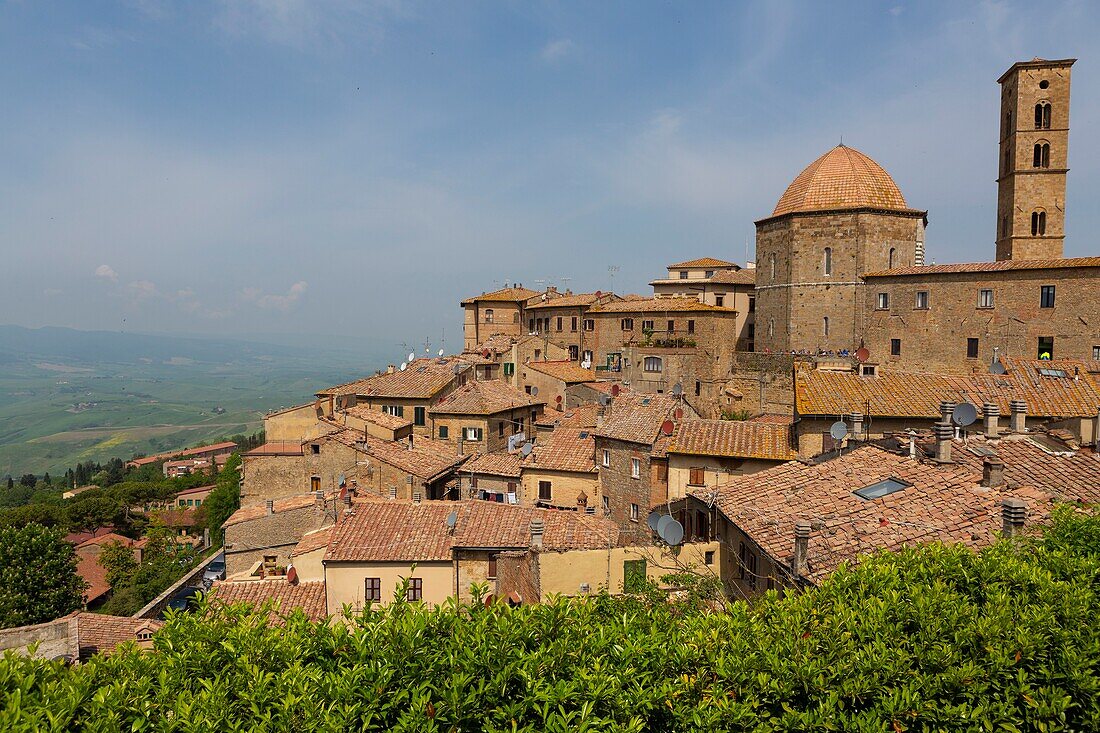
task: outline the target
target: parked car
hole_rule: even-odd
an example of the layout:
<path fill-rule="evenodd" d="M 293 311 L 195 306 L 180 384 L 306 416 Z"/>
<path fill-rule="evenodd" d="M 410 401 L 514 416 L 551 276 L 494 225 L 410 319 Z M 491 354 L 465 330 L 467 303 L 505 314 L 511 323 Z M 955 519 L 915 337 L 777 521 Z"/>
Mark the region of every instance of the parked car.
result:
<path fill-rule="evenodd" d="M 166 605 L 162 616 L 169 610 L 184 612 L 188 612 L 195 609 L 199 600 L 205 591 L 202 587 L 193 586 L 189 586 L 180 589 L 171 596 Z"/>
<path fill-rule="evenodd" d="M 203 574 L 203 580 L 204 584 L 208 589 L 214 581 L 226 579 L 226 566 L 224 553 L 220 553 L 217 557 L 208 564 Z"/>

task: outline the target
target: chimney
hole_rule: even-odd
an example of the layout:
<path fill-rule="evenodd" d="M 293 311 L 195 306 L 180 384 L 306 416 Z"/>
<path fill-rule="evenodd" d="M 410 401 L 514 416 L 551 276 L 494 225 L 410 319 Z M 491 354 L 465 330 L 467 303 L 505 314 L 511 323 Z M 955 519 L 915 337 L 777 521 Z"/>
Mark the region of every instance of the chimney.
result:
<path fill-rule="evenodd" d="M 325 501 L 324 492 L 319 490 L 314 492 L 315 500 L 315 507 L 323 509 L 325 505 Z"/>
<path fill-rule="evenodd" d="M 863 414 L 859 412 L 850 413 L 850 419 L 852 422 L 852 438 L 856 440 L 861 440 L 863 432 Z"/>
<path fill-rule="evenodd" d="M 1002 527 L 1004 536 L 1010 538 L 1016 536 L 1022 532 L 1026 520 L 1027 510 L 1027 505 L 1022 499 L 1016 498 L 1007 498 L 1002 501 Z"/>
<path fill-rule="evenodd" d="M 459 456 L 464 455 L 464 437 L 460 432 L 458 443 L 457 452 Z"/>
<path fill-rule="evenodd" d="M 345 508 L 350 508 L 352 505 L 352 495 L 350 491 L 345 490 L 342 495 L 341 498 Z"/>
<path fill-rule="evenodd" d="M 993 488 L 1004 484 L 1004 465 L 1003 461 L 996 457 L 990 456 L 983 459 L 983 476 L 981 485 L 986 487 Z"/>
<path fill-rule="evenodd" d="M 946 423 L 950 423 L 955 406 L 954 402 L 947 400 L 943 400 L 940 402 L 941 422 Z"/>
<path fill-rule="evenodd" d="M 989 402 L 985 402 L 983 406 L 983 410 L 985 437 L 990 440 L 999 438 L 999 405 Z"/>
<path fill-rule="evenodd" d="M 531 536 L 531 546 L 534 547 L 539 548 L 543 547 L 544 523 L 542 519 L 533 519 L 530 524 Z"/>
<path fill-rule="evenodd" d="M 936 439 L 935 456 L 935 461 L 941 463 L 948 463 L 952 461 L 951 454 L 951 445 L 954 434 L 954 430 L 950 422 L 944 422 L 936 423 L 933 428 L 933 432 Z"/>
<path fill-rule="evenodd" d="M 419 504 L 422 499 L 422 493 L 419 491 L 415 491 L 412 495 L 413 502 Z"/>
<path fill-rule="evenodd" d="M 272 499 L 265 500 L 266 514 L 270 515 L 274 514 L 274 500 Z"/>
<path fill-rule="evenodd" d="M 414 446 L 414 442 L 413 435 L 410 433 L 407 440 L 407 450 L 413 450 Z"/>
<path fill-rule="evenodd" d="M 597 408 L 596 415 L 596 426 L 598 430 L 603 427 L 605 422 L 607 407 L 603 404 L 599 404 Z"/>
<path fill-rule="evenodd" d="M 806 573 L 807 568 L 808 541 L 810 536 L 811 524 L 806 521 L 798 521 L 795 525 L 795 532 L 794 553 L 792 559 L 792 571 L 796 577 L 800 577 Z"/>
<path fill-rule="evenodd" d="M 587 507 L 588 503 L 588 497 L 586 493 L 582 490 L 577 497 L 577 506 L 581 508 Z"/>
<path fill-rule="evenodd" d="M 1012 400 L 1010 403 L 1010 430 L 1014 433 L 1026 433 L 1027 403 L 1023 400 Z"/>
<path fill-rule="evenodd" d="M 396 366 L 390 363 L 387 367 L 387 374 L 394 374 L 396 371 Z"/>
<path fill-rule="evenodd" d="M 391 499 L 397 499 L 397 485 L 391 485 L 389 489 L 389 495 Z"/>

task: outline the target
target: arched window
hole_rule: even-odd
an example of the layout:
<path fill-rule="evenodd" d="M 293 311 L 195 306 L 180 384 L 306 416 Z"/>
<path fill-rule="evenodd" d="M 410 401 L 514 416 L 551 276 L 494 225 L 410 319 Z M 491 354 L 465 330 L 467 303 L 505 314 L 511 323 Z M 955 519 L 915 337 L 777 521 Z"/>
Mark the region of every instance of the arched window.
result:
<path fill-rule="evenodd" d="M 1001 237 L 1007 237 L 1009 233 L 1009 218 L 1007 215 L 1003 215 L 1001 223 Z"/>
<path fill-rule="evenodd" d="M 487 309 L 484 313 L 484 319 L 486 323 L 493 323 L 494 313 L 492 309 Z"/>
<path fill-rule="evenodd" d="M 776 276 L 776 258 L 773 253 L 770 257 L 770 270 L 771 280 L 775 282 Z"/>
<path fill-rule="evenodd" d="M 773 338 L 774 334 L 774 319 L 769 319 L 768 324 L 768 336 Z"/>
<path fill-rule="evenodd" d="M 1006 175 L 1011 172 L 1012 168 L 1011 163 L 1011 151 L 1006 149 L 1004 153 L 1003 169 L 1003 173 Z"/>
<path fill-rule="evenodd" d="M 1038 168 L 1049 168 L 1050 162 L 1050 147 L 1049 143 L 1044 142 L 1042 143 L 1036 143 L 1033 150 L 1033 167 Z"/>
<path fill-rule="evenodd" d="M 1045 211 L 1038 210 L 1040 211 L 1034 211 L 1031 216 L 1031 232 L 1032 236 L 1041 236 L 1045 235 L 1046 225 L 1046 215 Z"/>
<path fill-rule="evenodd" d="M 823 269 L 825 275 L 832 275 L 832 249 L 829 247 L 825 247 L 823 255 Z"/>
<path fill-rule="evenodd" d="M 830 320 L 828 316 L 823 317 L 823 335 L 828 338 L 829 334 Z"/>
<path fill-rule="evenodd" d="M 1035 129 L 1050 129 L 1051 125 L 1051 104 L 1042 102 L 1035 105 Z"/>
<path fill-rule="evenodd" d="M 660 357 L 644 357 L 644 372 L 661 372 L 663 367 L 662 360 Z"/>
<path fill-rule="evenodd" d="M 888 260 L 888 269 L 893 269 L 896 265 L 896 248 L 891 247 L 889 251 Z"/>

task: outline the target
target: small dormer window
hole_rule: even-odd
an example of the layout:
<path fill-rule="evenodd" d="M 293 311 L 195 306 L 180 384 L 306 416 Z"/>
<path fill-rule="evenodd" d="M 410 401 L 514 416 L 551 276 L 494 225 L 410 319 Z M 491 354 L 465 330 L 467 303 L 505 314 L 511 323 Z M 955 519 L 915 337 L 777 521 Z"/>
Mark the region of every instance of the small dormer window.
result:
<path fill-rule="evenodd" d="M 854 491 L 855 495 L 865 500 L 871 500 L 883 497 L 911 487 L 913 485 L 897 478 L 892 477 Z"/>
<path fill-rule="evenodd" d="M 688 271 L 684 270 L 679 272 L 679 279 L 688 279 L 689 274 Z"/>
<path fill-rule="evenodd" d="M 709 279 L 710 278 L 714 276 L 714 270 L 708 270 L 706 271 L 705 272 L 705 277 Z"/>
<path fill-rule="evenodd" d="M 860 376 L 871 377 L 876 376 L 877 372 L 877 368 L 876 365 L 864 364 L 860 366 Z"/>

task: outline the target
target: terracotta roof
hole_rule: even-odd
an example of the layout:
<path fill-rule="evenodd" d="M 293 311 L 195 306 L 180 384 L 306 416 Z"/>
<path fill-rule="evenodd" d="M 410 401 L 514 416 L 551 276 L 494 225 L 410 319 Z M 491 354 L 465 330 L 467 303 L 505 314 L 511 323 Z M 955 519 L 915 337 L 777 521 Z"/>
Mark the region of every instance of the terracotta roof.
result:
<path fill-rule="evenodd" d="M 489 301 L 498 302 L 520 302 L 541 295 L 540 292 L 521 287 L 501 289 L 462 300 L 461 305 L 471 304 L 477 302 Z"/>
<path fill-rule="evenodd" d="M 591 306 L 599 300 L 607 298 L 613 299 L 617 298 L 612 292 L 599 292 L 572 294 L 550 299 L 527 306 L 526 310 L 534 310 L 554 308 L 574 308 Z"/>
<path fill-rule="evenodd" d="M 1100 267 L 1100 257 L 1081 257 L 1076 258 L 1041 259 L 1031 260 L 1007 260 L 987 262 L 929 265 L 897 268 L 862 274 L 862 278 L 936 275 L 962 273 L 986 273 L 1008 271 Z"/>
<path fill-rule="evenodd" d="M 597 375 L 593 370 L 584 368 L 571 360 L 559 360 L 557 361 L 532 361 L 523 365 L 524 369 L 531 369 L 555 378 L 568 384 L 590 382 L 595 380 Z"/>
<path fill-rule="evenodd" d="M 551 427 L 561 420 L 565 412 L 549 405 L 545 405 L 535 424 L 540 427 Z"/>
<path fill-rule="evenodd" d="M 275 441 L 265 443 L 244 453 L 243 457 L 275 456 L 292 455 L 302 455 L 302 443 L 295 441 Z"/>
<path fill-rule="evenodd" d="M 872 159 L 856 149 L 840 145 L 830 150 L 809 165 L 796 177 L 783 194 L 772 213 L 773 217 L 792 213 L 863 208 L 909 211 L 905 198 L 889 174 Z"/>
<path fill-rule="evenodd" d="M 412 420 L 382 412 L 380 408 L 366 405 L 359 405 L 342 410 L 345 414 L 371 423 L 390 430 L 399 430 L 412 425 Z"/>
<path fill-rule="evenodd" d="M 743 285 L 755 286 L 755 269 L 750 268 L 735 270 L 724 270 L 714 273 L 716 274 L 707 281 L 712 284 L 720 284 Z"/>
<path fill-rule="evenodd" d="M 596 473 L 595 444 L 596 404 L 587 404 L 566 411 L 553 431 L 538 436 L 531 454 L 523 462 L 524 468 L 581 473 Z"/>
<path fill-rule="evenodd" d="M 314 493 L 307 493 L 273 501 L 273 509 L 276 514 L 283 512 L 297 510 L 312 507 L 316 500 Z M 257 519 L 267 516 L 266 503 L 254 506 L 244 507 L 237 510 L 224 522 L 223 527 Z"/>
<path fill-rule="evenodd" d="M 408 440 L 388 441 L 365 435 L 358 431 L 343 430 L 321 438 L 334 440 L 426 481 L 432 479 L 464 462 L 470 456 L 458 454 L 456 444 L 446 441 L 441 441 L 421 436 L 413 436 L 411 448 Z"/>
<path fill-rule="evenodd" d="M 736 263 L 708 257 L 704 257 L 668 265 L 666 269 L 699 268 L 714 268 L 737 267 Z"/>
<path fill-rule="evenodd" d="M 866 553 L 935 541 L 981 546 L 990 544 L 1002 527 L 1000 502 L 1007 497 L 1023 498 L 1029 505 L 1029 522 L 1037 521 L 1049 511 L 1051 496 L 1035 491 L 1000 491 L 977 486 L 969 471 L 958 467 L 933 465 L 872 446 L 865 446 L 832 460 L 812 465 L 792 461 L 754 474 L 738 477 L 716 489 L 716 503 L 722 513 L 773 558 L 788 565 L 793 551 L 795 522 L 808 520 L 812 525 L 808 548 L 808 578 L 816 582 L 843 563 Z M 911 486 L 876 499 L 864 500 L 852 492 L 893 477 Z M 696 496 L 709 501 L 709 494 Z"/>
<path fill-rule="evenodd" d="M 790 425 L 794 423 L 794 419 L 792 415 L 767 414 L 763 414 L 749 419 L 749 422 L 773 424 L 778 425 Z"/>
<path fill-rule="evenodd" d="M 941 400 L 960 402 L 966 399 L 979 408 L 986 400 L 998 404 L 1002 415 L 1009 415 L 1009 402 L 1014 399 L 1026 400 L 1029 415 L 1044 417 L 1094 416 L 1100 401 L 1100 390 L 1082 363 L 1071 360 L 1036 361 L 1001 358 L 1007 369 L 1006 375 L 979 374 L 949 375 L 894 371 L 880 367 L 877 376 L 864 377 L 852 372 L 798 369 L 795 374 L 796 410 L 802 415 L 843 415 L 860 412 L 881 416 L 934 418 L 940 414 L 939 405 Z M 1066 378 L 1043 376 L 1038 369 L 1061 370 L 1068 374 Z"/>
<path fill-rule="evenodd" d="M 106 569 L 97 561 L 101 547 L 95 543 L 82 545 L 76 550 L 77 568 L 77 573 L 87 584 L 84 594 L 85 603 L 93 603 L 107 594 L 111 590 L 111 586 L 106 579 Z"/>
<path fill-rule="evenodd" d="M 294 557 L 326 547 L 330 541 L 333 527 L 332 524 L 328 526 L 305 533 L 289 555 Z"/>
<path fill-rule="evenodd" d="M 108 654 L 125 642 L 137 642 L 139 631 L 155 632 L 163 627 L 164 622 L 157 620 L 83 612 L 75 612 L 69 616 L 75 624 L 80 658 L 85 659 L 98 653 Z"/>
<path fill-rule="evenodd" d="M 476 548 L 528 548 L 531 543 L 530 521 L 537 518 L 544 521 L 543 550 L 595 549 L 618 545 L 618 526 L 606 518 L 582 513 L 503 504 L 479 500 L 410 502 L 401 500 L 389 500 L 353 509 L 337 524 L 325 558 L 326 562 L 410 561 L 408 562 L 451 560 L 453 547 Z M 457 512 L 457 520 L 453 534 L 445 524 L 450 512 Z"/>
<path fill-rule="evenodd" d="M 292 585 L 284 578 L 268 580 L 216 582 L 212 587 L 210 594 L 212 600 L 224 604 L 244 604 L 260 607 L 269 602 L 273 604 L 268 618 L 273 622 L 277 622 L 297 609 L 301 609 L 307 617 L 314 621 L 323 620 L 326 616 L 326 587 L 323 581 L 300 582 Z"/>
<path fill-rule="evenodd" d="M 76 547 L 82 548 L 94 545 L 102 545 L 113 542 L 117 542 L 129 547 L 134 543 L 132 539 L 113 532 L 110 532 L 105 534 L 96 536 L 83 541 Z"/>
<path fill-rule="evenodd" d="M 786 461 L 797 459 L 798 453 L 791 447 L 789 426 L 764 423 L 721 420 L 703 420 L 693 419 L 680 422 L 667 449 L 668 453 Z"/>
<path fill-rule="evenodd" d="M 480 344 L 476 348 L 464 353 L 479 353 L 487 350 L 495 354 L 503 353 L 510 350 L 512 346 L 516 341 L 516 338 L 509 334 L 500 333 L 491 335 Z"/>
<path fill-rule="evenodd" d="M 701 302 L 696 298 L 667 297 L 669 298 L 645 298 L 633 300 L 617 301 L 591 307 L 589 313 L 621 313 L 625 314 L 645 312 L 700 312 L 735 313 L 734 309 L 706 304 Z"/>
<path fill-rule="evenodd" d="M 410 363 L 405 370 L 396 370 L 392 373 L 385 372 L 369 377 L 329 388 L 317 395 L 343 395 L 352 394 L 373 397 L 388 397 L 414 399 L 431 399 L 451 384 L 455 377 L 453 369 L 455 364 L 459 364 L 466 368 L 470 368 L 463 360 L 452 357 L 417 359 Z"/>
<path fill-rule="evenodd" d="M 150 516 L 164 523 L 165 526 L 172 528 L 191 528 L 197 525 L 196 509 L 189 509 L 173 508 L 171 509 L 163 509 L 150 512 Z"/>
<path fill-rule="evenodd" d="M 208 452 L 227 451 L 238 448 L 236 444 L 230 441 L 225 441 L 219 443 L 174 451 L 133 459 L 127 463 L 130 465 L 137 466 L 145 465 L 173 458 L 179 458 L 196 455 Z"/>
<path fill-rule="evenodd" d="M 193 494 L 213 491 L 217 487 L 214 485 L 205 485 L 182 490 L 175 494 L 176 497 L 186 496 Z"/>
<path fill-rule="evenodd" d="M 462 473 L 467 474 L 490 475 L 501 476 L 511 478 L 520 478 L 521 456 L 517 453 L 495 452 L 484 454 L 477 454 L 463 465 Z"/>
<path fill-rule="evenodd" d="M 657 437 L 663 422 L 673 418 L 675 409 L 682 406 L 679 401 L 667 395 L 659 394 L 645 394 L 633 392 L 624 392 L 611 400 L 603 427 L 595 430 L 596 434 L 603 437 L 652 446 Z"/>
<path fill-rule="evenodd" d="M 430 411 L 433 414 L 490 415 L 509 410 L 534 406 L 545 403 L 502 380 L 471 381 L 431 406 Z"/>

